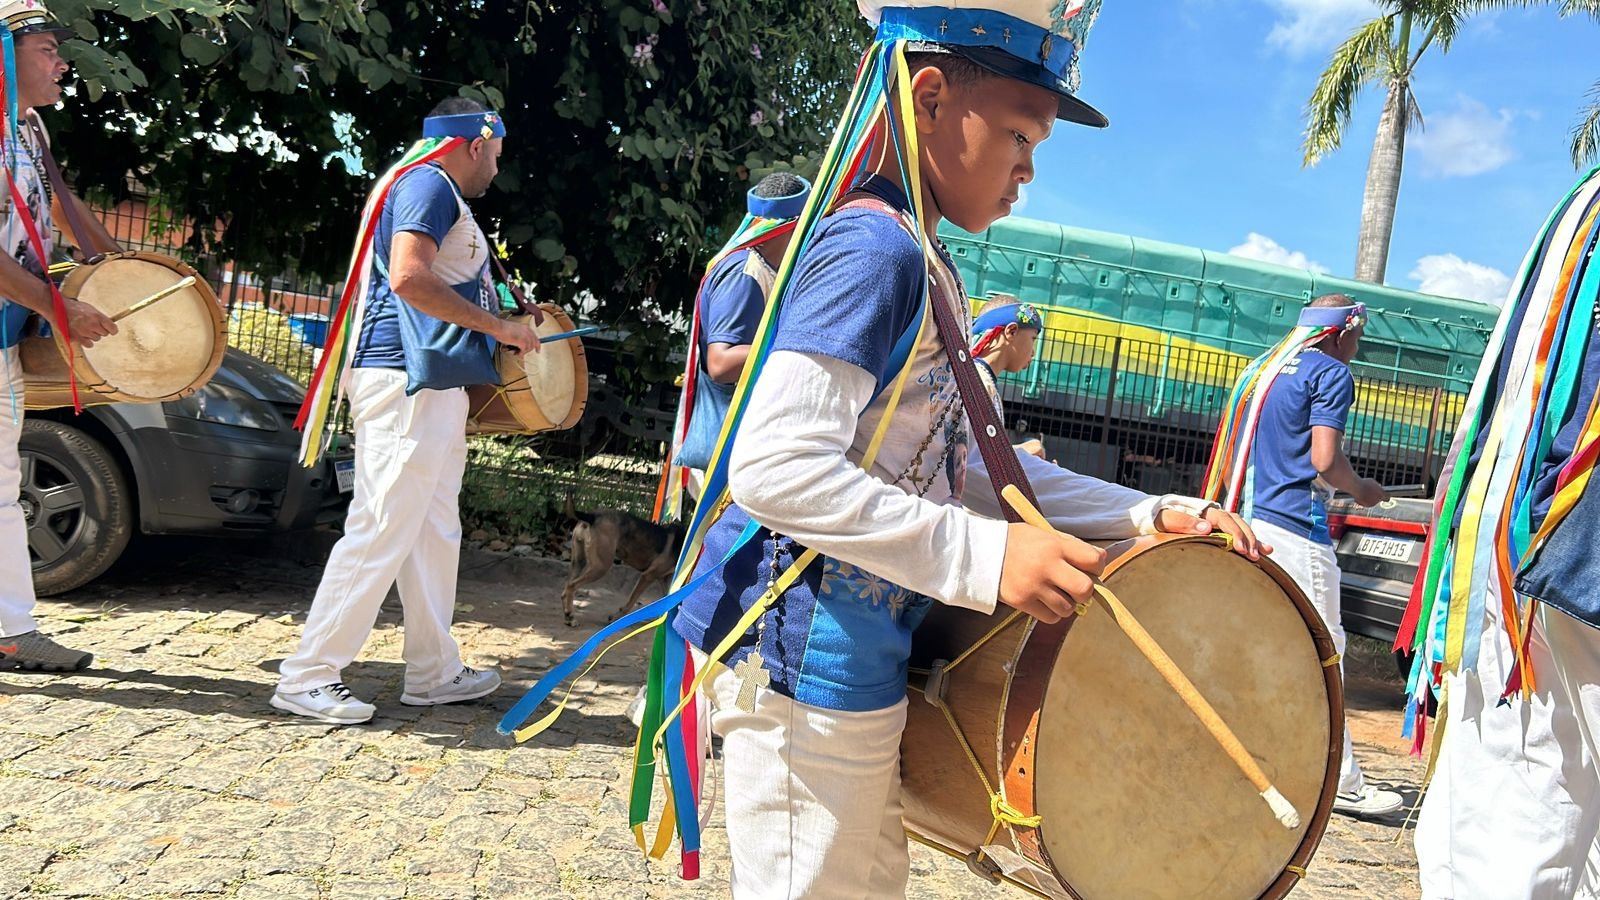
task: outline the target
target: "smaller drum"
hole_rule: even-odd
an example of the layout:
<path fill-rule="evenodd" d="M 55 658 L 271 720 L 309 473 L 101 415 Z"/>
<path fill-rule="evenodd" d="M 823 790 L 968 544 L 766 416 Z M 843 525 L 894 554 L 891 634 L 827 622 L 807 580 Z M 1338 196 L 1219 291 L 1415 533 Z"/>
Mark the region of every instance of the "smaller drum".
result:
<path fill-rule="evenodd" d="M 580 339 L 576 337 L 542 345 L 538 352 L 522 354 L 503 346 L 497 347 L 495 360 L 502 384 L 476 386 L 469 389 L 468 434 L 528 434 L 572 428 L 582 417 L 588 394 L 588 374 L 585 353 Z M 544 317 L 542 324 L 533 327 L 530 315 L 515 316 L 512 320 L 532 326 L 541 337 L 574 330 L 574 323 L 561 309 L 551 304 L 540 304 Z"/>
<path fill-rule="evenodd" d="M 91 405 L 118 402 L 155 402 L 185 398 L 207 383 L 219 367 L 226 349 L 226 328 L 222 308 L 208 283 L 192 268 L 179 260 L 146 251 L 110 254 L 99 261 L 70 269 L 60 287 L 62 295 L 89 304 L 109 316 L 127 313 L 117 324 L 119 331 L 87 348 L 67 344 L 53 328 L 53 337 L 25 336 L 19 347 L 27 410 L 71 406 L 73 397 L 66 359 L 72 354 L 80 403 Z M 192 282 L 172 290 L 187 279 Z"/>

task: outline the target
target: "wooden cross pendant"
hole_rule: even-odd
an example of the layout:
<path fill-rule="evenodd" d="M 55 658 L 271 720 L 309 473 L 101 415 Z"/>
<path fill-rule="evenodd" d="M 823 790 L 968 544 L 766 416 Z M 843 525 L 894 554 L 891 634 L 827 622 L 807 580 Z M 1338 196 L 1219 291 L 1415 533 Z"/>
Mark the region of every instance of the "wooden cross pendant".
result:
<path fill-rule="evenodd" d="M 746 658 L 734 667 L 734 673 L 741 681 L 735 704 L 741 711 L 751 714 L 755 712 L 756 691 L 758 687 L 766 687 L 770 685 L 770 674 L 764 669 L 764 660 L 759 651 L 752 651 Z"/>

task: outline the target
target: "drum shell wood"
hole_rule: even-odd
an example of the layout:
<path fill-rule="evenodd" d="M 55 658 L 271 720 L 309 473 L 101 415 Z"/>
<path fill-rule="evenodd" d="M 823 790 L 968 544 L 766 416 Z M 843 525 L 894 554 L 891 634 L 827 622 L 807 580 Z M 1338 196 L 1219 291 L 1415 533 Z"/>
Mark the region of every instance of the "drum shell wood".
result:
<path fill-rule="evenodd" d="M 943 693 L 989 780 L 1022 815 L 1044 815 L 1039 827 L 1006 827 L 993 839 L 1042 871 L 1058 895 L 1091 898 L 1127 896 L 1281 897 L 1293 887 L 1325 830 L 1336 788 L 1343 729 L 1343 695 L 1332 642 L 1316 613 L 1290 578 L 1272 563 L 1252 564 L 1205 538 L 1162 536 L 1114 545 L 1103 579 L 1186 672 L 1302 814 L 1303 825 L 1292 833 L 1277 824 L 1264 802 L 1102 609 L 1051 627 L 1022 616 L 948 673 Z M 992 824 L 988 797 L 943 714 L 913 689 L 902 748 L 905 820 L 908 830 L 963 856 L 980 847 Z M 953 659 L 978 642 L 1006 618 L 937 605 L 914 639 L 912 667 Z M 1230 606 L 1225 592 L 1207 596 L 1219 571 L 1244 580 L 1255 595 L 1282 594 L 1281 608 L 1265 600 L 1276 633 L 1303 628 L 1303 639 L 1283 638 L 1288 648 L 1265 647 L 1262 631 L 1233 622 L 1208 622 L 1207 599 Z M 1179 773 L 1200 766 L 1217 795 L 1220 821 L 1196 834 L 1154 835 L 1164 827 L 1182 828 L 1195 785 L 1166 783 L 1160 768 L 1168 763 Z M 1241 873 L 1225 873 L 1252 885 L 1205 883 L 1189 874 L 1166 875 L 1192 853 L 1202 867 L 1235 851 L 1257 859 Z M 1113 670 L 1117 688 L 1105 703 L 1077 687 Z M 1275 693 L 1297 695 L 1299 714 L 1286 729 Z M 1152 579 L 1167 578 L 1179 599 L 1141 596 Z M 1284 684 L 1260 687 L 1259 676 L 1280 668 L 1293 672 Z M 1244 669 L 1236 685 L 1216 677 L 1231 657 Z M 1086 702 L 1100 713 L 1073 719 L 1072 706 Z M 1111 799 L 1081 786 L 1106 780 Z M 1159 752 L 1163 740 L 1178 748 Z"/>
<path fill-rule="evenodd" d="M 80 403 L 86 406 L 116 402 L 160 402 L 188 397 L 208 382 L 220 365 L 227 348 L 226 324 L 222 309 L 208 282 L 190 266 L 168 256 L 146 252 L 108 254 L 103 260 L 71 269 L 61 284 L 61 294 L 87 303 L 108 315 L 116 315 L 140 300 L 189 276 L 195 279 L 192 285 L 118 321 L 118 332 L 85 350 L 80 344 L 67 345 L 56 330 L 51 337 L 25 336 L 18 348 L 26 385 L 25 405 L 29 410 L 71 406 L 73 399 L 66 358 L 72 355 Z"/>
<path fill-rule="evenodd" d="M 585 352 L 580 339 L 575 337 L 542 346 L 539 354 L 525 361 L 522 355 L 502 346 L 496 348 L 496 366 L 501 375 L 501 385 L 476 386 L 469 389 L 468 434 L 530 434 L 572 428 L 581 418 L 587 401 L 588 377 Z M 552 304 L 540 304 L 545 320 L 533 329 L 542 336 L 575 330 L 573 322 L 560 308 Z M 529 365 L 544 368 L 549 375 L 543 378 L 529 374 Z M 531 315 L 518 315 L 512 320 L 532 326 Z"/>

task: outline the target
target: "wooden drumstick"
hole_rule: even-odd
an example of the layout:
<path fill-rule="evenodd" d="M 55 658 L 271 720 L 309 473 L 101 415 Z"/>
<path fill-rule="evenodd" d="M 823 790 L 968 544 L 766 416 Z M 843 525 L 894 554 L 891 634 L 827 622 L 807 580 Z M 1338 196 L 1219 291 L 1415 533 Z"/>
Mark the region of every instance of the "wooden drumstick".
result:
<path fill-rule="evenodd" d="M 134 303 L 125 309 L 110 317 L 111 321 L 114 323 L 159 301 L 195 284 L 196 280 L 194 276 L 188 276 L 173 285 Z"/>
<path fill-rule="evenodd" d="M 1094 588 L 1117 624 L 1186 705 L 1265 800 L 1281 824 L 1290 829 L 1299 827 L 1300 816 L 1293 806 L 1273 784 L 1231 729 L 1170 657 L 1110 590 L 1096 579 Z M 1063 537 L 1014 485 L 1007 485 L 1002 491 L 1002 496 L 1026 523 Z"/>

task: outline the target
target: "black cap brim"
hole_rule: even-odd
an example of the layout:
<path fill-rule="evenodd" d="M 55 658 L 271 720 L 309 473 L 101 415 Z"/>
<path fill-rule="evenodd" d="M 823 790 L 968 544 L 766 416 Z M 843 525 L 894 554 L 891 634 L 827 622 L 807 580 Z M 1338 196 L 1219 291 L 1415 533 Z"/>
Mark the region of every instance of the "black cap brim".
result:
<path fill-rule="evenodd" d="M 960 56 L 997 75 L 1041 87 L 1057 95 L 1059 102 L 1057 118 L 1090 127 L 1106 128 L 1110 121 L 1103 113 L 1074 95 L 1061 80 L 1052 74 L 1041 65 L 1021 59 L 999 48 L 955 46 L 930 42 L 913 41 L 908 43 L 907 51 L 946 53 Z"/>

